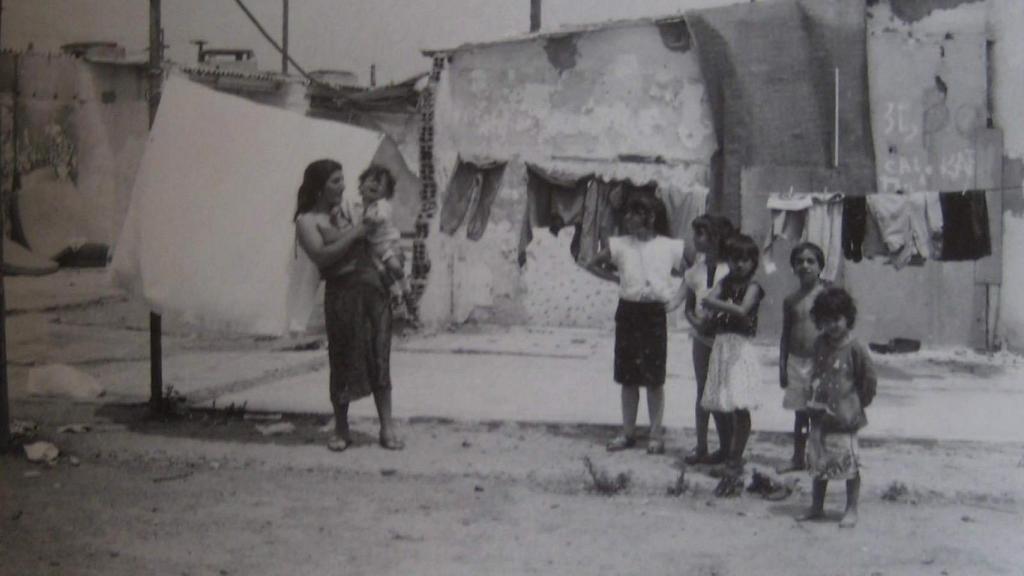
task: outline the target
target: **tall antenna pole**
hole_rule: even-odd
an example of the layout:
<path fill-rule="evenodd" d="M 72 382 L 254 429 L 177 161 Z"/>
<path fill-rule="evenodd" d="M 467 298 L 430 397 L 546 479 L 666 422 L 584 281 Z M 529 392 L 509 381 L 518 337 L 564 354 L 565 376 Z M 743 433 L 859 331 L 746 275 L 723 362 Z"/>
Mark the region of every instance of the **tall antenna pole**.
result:
<path fill-rule="evenodd" d="M 288 61 L 289 39 L 289 0 L 282 0 L 283 4 L 282 43 L 282 51 L 281 70 L 282 74 L 288 74 Z"/>

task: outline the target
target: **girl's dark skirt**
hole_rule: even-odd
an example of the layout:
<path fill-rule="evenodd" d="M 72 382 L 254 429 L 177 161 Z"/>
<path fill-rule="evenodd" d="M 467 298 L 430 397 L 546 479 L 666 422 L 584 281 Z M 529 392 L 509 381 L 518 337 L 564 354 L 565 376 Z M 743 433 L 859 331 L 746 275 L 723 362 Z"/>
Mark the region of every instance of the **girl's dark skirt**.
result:
<path fill-rule="evenodd" d="M 344 404 L 369 395 L 375 391 L 390 389 L 391 312 L 388 295 L 378 282 L 368 282 L 365 276 L 356 272 L 337 278 L 327 278 L 325 294 L 325 314 L 330 370 L 330 396 L 333 405 Z"/>
<path fill-rule="evenodd" d="M 666 370 L 667 338 L 667 324 L 665 306 L 659 302 L 633 302 L 620 299 L 615 316 L 616 325 L 615 342 L 614 375 L 615 381 L 625 386 L 638 386 L 657 387 L 664 385 Z"/>

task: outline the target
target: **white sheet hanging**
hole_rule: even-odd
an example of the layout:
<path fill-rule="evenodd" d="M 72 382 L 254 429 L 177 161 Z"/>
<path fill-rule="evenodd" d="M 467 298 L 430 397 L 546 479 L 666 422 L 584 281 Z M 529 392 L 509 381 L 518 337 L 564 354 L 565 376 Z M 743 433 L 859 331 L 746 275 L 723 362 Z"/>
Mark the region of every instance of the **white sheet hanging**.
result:
<path fill-rule="evenodd" d="M 383 135 L 344 124 L 310 118 L 214 91 L 173 75 L 164 86 L 161 103 L 135 182 L 127 219 L 112 260 L 115 282 L 138 291 L 157 312 L 174 311 L 203 326 L 250 333 L 277 334 L 304 327 L 312 308 L 318 280 L 305 261 L 295 261 L 293 216 L 297 190 L 308 162 L 329 157 L 344 164 L 347 195 L 356 192 L 358 174 L 372 161 Z"/>

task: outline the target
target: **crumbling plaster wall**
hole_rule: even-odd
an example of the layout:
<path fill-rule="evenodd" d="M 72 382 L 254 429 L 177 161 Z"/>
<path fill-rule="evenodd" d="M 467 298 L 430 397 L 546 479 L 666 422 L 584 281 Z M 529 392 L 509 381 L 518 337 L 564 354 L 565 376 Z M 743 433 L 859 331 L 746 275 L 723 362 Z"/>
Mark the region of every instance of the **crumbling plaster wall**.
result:
<path fill-rule="evenodd" d="M 517 249 L 526 203 L 526 162 L 583 175 L 594 172 L 609 178 L 629 178 L 640 183 L 654 178 L 663 186 L 706 188 L 707 167 L 713 148 L 712 126 L 698 65 L 693 52 L 669 50 L 663 43 L 656 24 L 640 23 L 551 39 L 541 38 L 456 51 L 450 58 L 438 86 L 435 119 L 436 174 L 441 202 L 458 157 L 508 161 L 500 192 L 493 205 L 488 228 L 478 243 L 466 239 L 464 227 L 450 237 L 439 232 L 435 221 L 428 245 L 432 266 L 421 312 L 427 320 L 442 321 L 474 319 L 505 323 L 575 326 L 611 326 L 617 297 L 617 286 L 595 278 L 574 264 L 568 250 L 572 229 L 564 229 L 557 238 L 545 229 L 535 229 L 524 268 L 517 264 Z M 662 156 L 668 163 L 657 165 L 613 161 L 620 154 Z"/>
<path fill-rule="evenodd" d="M 1002 224 L 1003 234 L 1002 287 L 998 300 L 1000 304 L 998 330 L 999 336 L 1006 347 L 1017 352 L 1024 351 L 1024 297 L 1021 292 L 1024 281 L 1024 195 L 1021 190 L 1024 179 L 1024 4 L 1018 0 L 989 0 L 988 27 L 994 41 L 992 55 L 994 66 L 993 98 L 995 123 L 1004 129 L 1004 157 L 1002 206 L 1003 210 Z"/>

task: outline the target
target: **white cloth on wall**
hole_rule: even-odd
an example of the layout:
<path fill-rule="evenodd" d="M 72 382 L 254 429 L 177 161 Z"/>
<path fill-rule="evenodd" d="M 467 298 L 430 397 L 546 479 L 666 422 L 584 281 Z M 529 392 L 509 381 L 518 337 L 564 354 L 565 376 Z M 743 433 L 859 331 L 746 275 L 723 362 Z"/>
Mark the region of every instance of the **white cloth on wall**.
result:
<path fill-rule="evenodd" d="M 811 242 L 821 248 L 825 256 L 825 265 L 820 278 L 830 282 L 835 281 L 838 276 L 843 257 L 842 240 L 843 210 L 842 197 L 838 195 L 823 195 L 824 197 L 816 196 L 812 204 L 807 210 L 807 216 L 802 241 Z"/>
<path fill-rule="evenodd" d="M 825 280 L 834 281 L 838 276 L 843 257 L 842 244 L 842 224 L 843 216 L 842 195 L 838 193 L 825 192 L 821 193 L 802 193 L 770 194 L 766 202 L 771 215 L 771 224 L 762 250 L 769 255 L 775 238 L 782 237 L 792 241 L 810 242 L 816 244 L 825 253 L 825 264 L 821 276 Z M 775 270 L 774 264 L 767 258 L 764 267 L 770 272 Z"/>
<path fill-rule="evenodd" d="M 304 326 L 313 308 L 317 286 L 308 264 L 296 256 L 293 218 L 298 187 L 307 163 L 320 158 L 333 158 L 345 167 L 346 195 L 357 189 L 357 175 L 372 161 L 383 135 L 337 122 L 314 119 L 214 91 L 173 75 L 165 85 L 160 106 L 135 182 L 127 219 L 114 253 L 113 268 L 116 283 L 138 290 L 154 310 L 178 312 L 199 325 L 250 333 L 277 334 Z"/>

